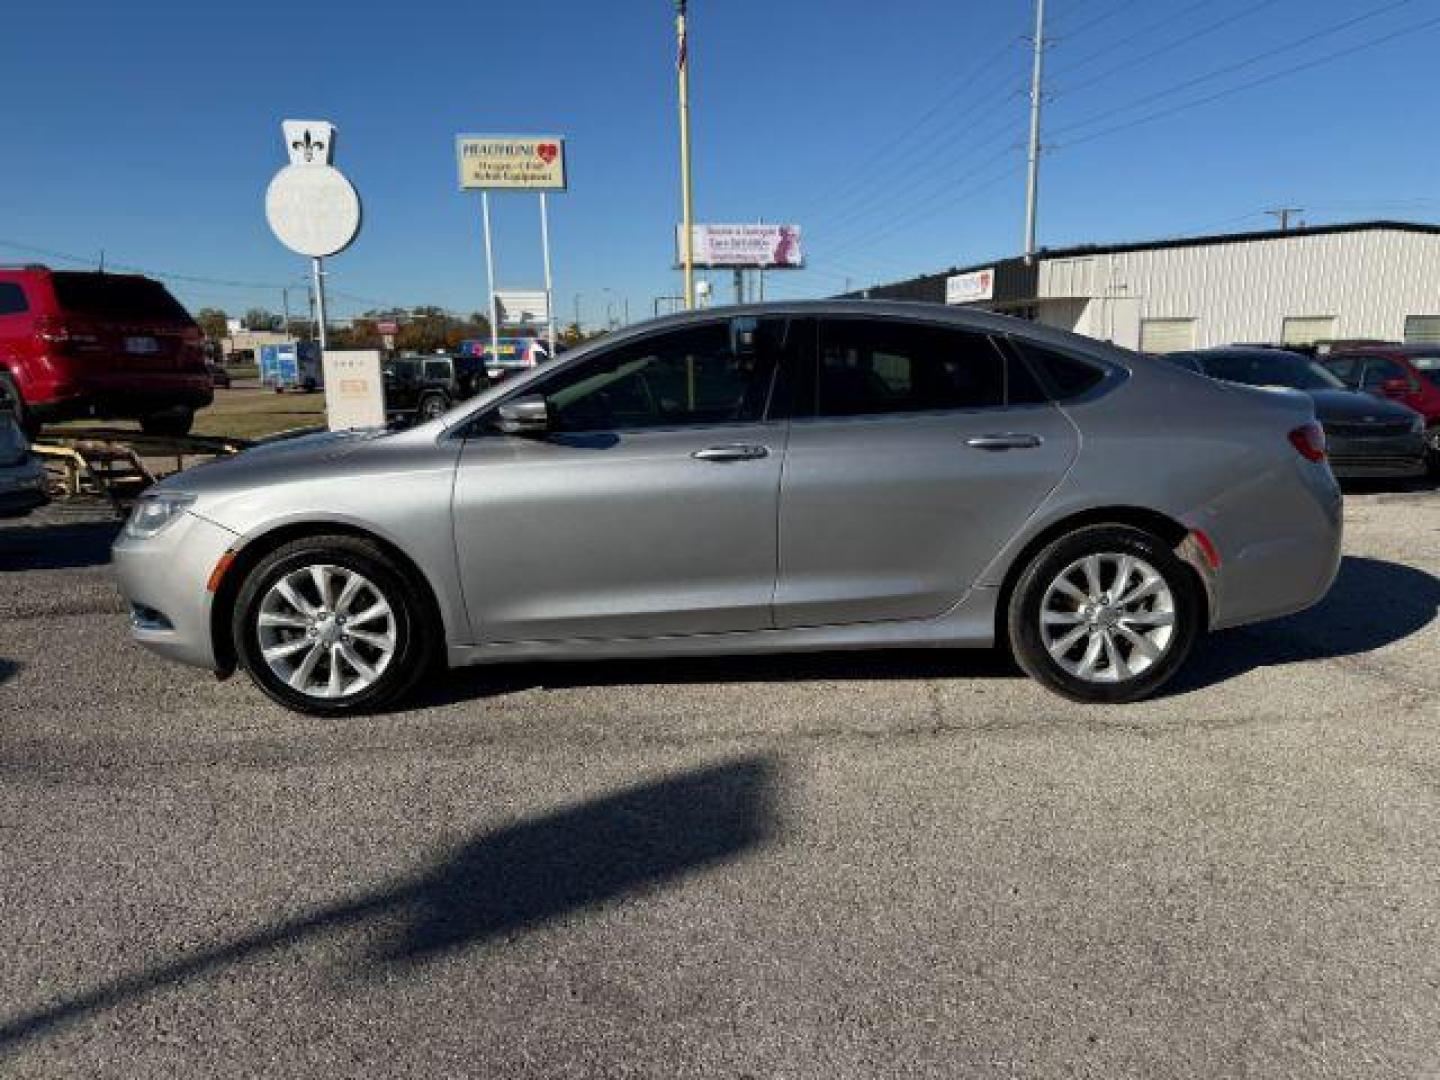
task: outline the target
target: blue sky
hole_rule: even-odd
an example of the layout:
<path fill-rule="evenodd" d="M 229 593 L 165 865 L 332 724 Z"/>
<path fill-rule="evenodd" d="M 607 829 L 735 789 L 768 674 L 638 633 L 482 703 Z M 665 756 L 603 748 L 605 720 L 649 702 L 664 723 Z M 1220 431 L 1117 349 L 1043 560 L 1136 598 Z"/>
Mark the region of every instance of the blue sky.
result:
<path fill-rule="evenodd" d="M 668 0 L 533 0 L 525 6 L 414 0 L 407 4 L 67 0 L 7 10 L 0 60 L 11 93 L 0 126 L 0 260 L 37 258 L 14 244 L 178 274 L 260 284 L 263 289 L 171 280 L 189 306 L 280 307 L 279 284 L 302 281 L 307 266 L 270 236 L 261 207 L 267 180 L 285 160 L 278 122 L 285 116 L 329 118 L 340 126 L 338 160 L 365 200 L 365 228 L 354 246 L 330 262 L 332 305 L 342 317 L 374 305 L 436 303 L 466 311 L 485 307 L 478 199 L 456 191 L 453 140 L 456 132 L 562 133 L 569 137 L 571 190 L 551 202 L 558 307 L 569 317 L 578 292 L 587 324 L 628 301 L 634 318 L 679 286 L 671 265 L 677 196 L 672 5 Z M 1039 234 L 1045 245 L 1263 227 L 1265 206 L 1300 205 L 1311 223 L 1374 217 L 1440 220 L 1440 141 L 1433 136 L 1440 9 L 1426 0 L 1049 0 L 1053 33 Z M 1030 0 L 692 0 L 692 59 L 697 215 L 700 220 L 797 220 L 813 268 L 770 283 L 770 295 L 810 295 L 1017 252 L 1022 237 L 1024 104 Z M 536 199 L 504 195 L 495 201 L 501 285 L 524 287 L 541 283 Z M 1242 84 L 1311 62 L 1311 68 L 1234 93 Z M 1179 111 L 1148 123 L 1106 130 L 1178 106 Z M 1381 45 L 1325 59 L 1390 34 Z"/>

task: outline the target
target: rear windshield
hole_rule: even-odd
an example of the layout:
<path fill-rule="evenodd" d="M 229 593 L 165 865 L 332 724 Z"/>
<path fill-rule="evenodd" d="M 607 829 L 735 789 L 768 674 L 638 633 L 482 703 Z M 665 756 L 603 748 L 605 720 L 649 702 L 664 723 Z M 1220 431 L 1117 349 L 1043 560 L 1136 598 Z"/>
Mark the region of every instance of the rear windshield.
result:
<path fill-rule="evenodd" d="M 52 282 L 58 304 L 63 311 L 83 315 L 119 320 L 157 320 L 188 323 L 192 321 L 188 313 L 159 282 L 141 277 L 95 273 L 57 272 L 52 275 Z"/>
<path fill-rule="evenodd" d="M 1213 378 L 1255 386 L 1274 386 L 1305 390 L 1344 389 L 1345 385 L 1342 380 L 1318 363 L 1300 355 L 1277 350 L 1236 353 L 1198 354 L 1206 373 Z"/>

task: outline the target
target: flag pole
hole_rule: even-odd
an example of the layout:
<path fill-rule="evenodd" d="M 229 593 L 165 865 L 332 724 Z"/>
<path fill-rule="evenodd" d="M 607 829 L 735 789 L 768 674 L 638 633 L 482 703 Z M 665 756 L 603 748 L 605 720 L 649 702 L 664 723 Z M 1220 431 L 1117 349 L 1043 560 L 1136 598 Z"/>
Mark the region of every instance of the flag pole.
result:
<path fill-rule="evenodd" d="M 689 89 L 688 71 L 687 0 L 676 0 L 677 64 L 680 137 L 680 152 L 682 195 L 682 237 L 681 244 L 684 273 L 684 297 L 687 310 L 695 307 L 693 240 L 693 194 L 690 154 Z"/>

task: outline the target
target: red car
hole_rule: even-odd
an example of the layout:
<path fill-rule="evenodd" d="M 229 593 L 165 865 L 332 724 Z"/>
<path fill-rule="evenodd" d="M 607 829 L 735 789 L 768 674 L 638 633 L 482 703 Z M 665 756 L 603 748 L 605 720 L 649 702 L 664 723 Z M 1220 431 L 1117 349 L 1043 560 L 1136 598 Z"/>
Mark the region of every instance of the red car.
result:
<path fill-rule="evenodd" d="M 1324 364 L 1350 387 L 1402 403 L 1422 414 L 1425 418 L 1429 460 L 1432 473 L 1440 474 L 1440 343 L 1428 344 L 1386 344 L 1349 347 L 1334 351 L 1325 358 Z"/>
<path fill-rule="evenodd" d="M 196 410 L 212 404 L 213 390 L 202 347 L 202 332 L 188 313 L 160 283 L 142 276 L 53 270 L 39 265 L 0 268 L 0 407 L 8 404 L 32 439 L 44 423 L 86 417 L 139 420 L 146 434 L 181 436 L 189 432 Z"/>

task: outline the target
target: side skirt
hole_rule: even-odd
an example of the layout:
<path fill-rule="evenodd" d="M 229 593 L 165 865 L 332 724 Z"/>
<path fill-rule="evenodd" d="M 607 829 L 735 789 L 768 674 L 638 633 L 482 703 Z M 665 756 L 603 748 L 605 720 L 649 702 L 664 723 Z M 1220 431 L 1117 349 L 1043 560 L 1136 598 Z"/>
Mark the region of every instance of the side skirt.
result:
<path fill-rule="evenodd" d="M 519 661 L 625 659 L 676 656 L 726 655 L 896 648 L 988 648 L 994 646 L 995 610 L 999 589 L 976 586 L 957 607 L 934 619 L 643 638 L 525 641 L 470 645 L 450 645 L 447 658 L 452 667 Z"/>

